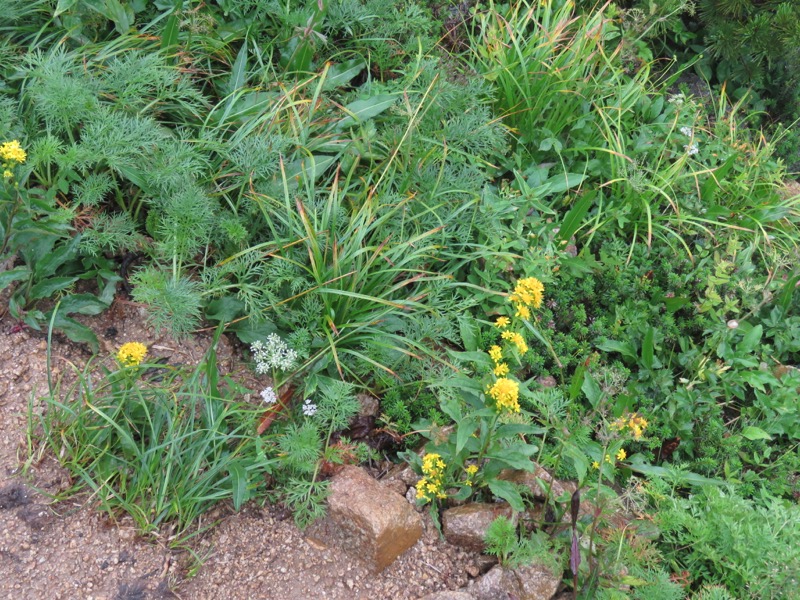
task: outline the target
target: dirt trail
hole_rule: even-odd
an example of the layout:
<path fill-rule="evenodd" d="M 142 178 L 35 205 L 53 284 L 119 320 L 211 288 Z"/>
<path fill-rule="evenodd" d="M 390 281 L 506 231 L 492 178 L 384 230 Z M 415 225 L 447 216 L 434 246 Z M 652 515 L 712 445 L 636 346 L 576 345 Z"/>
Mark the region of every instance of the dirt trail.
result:
<path fill-rule="evenodd" d="M 274 509 L 250 503 L 239 514 L 222 505 L 206 517 L 222 522 L 192 547 L 202 566 L 187 551 L 179 552 L 138 536 L 129 518 L 116 522 L 97 510 L 88 495 L 55 504 L 47 497 L 69 487 L 69 478 L 52 457 L 43 457 L 23 477 L 20 467 L 27 458 L 26 439 L 28 402 L 33 397 L 33 411 L 42 410 L 38 398 L 47 391 L 46 344 L 43 334 L 16 327 L 6 313 L 0 321 L 0 561 L 0 598 L 26 599 L 145 600 L 172 598 L 195 599 L 386 599 L 414 599 L 433 591 L 459 588 L 467 582 L 467 569 L 474 573 L 476 558 L 443 542 L 427 517 L 423 540 L 377 577 L 368 573 L 364 567 L 338 551 L 310 545 L 289 517 Z M 168 357 L 172 363 L 195 364 L 202 356 L 211 339 L 202 335 L 182 344 L 144 328 L 139 309 L 129 306 L 113 322 L 109 313 L 90 320 L 108 355 L 126 341 L 146 342 L 154 355 Z M 84 349 L 60 338 L 53 344 L 53 375 L 57 377 L 72 364 L 81 366 L 89 357 Z M 235 360 L 228 344 L 219 350 L 222 368 L 229 368 Z"/>

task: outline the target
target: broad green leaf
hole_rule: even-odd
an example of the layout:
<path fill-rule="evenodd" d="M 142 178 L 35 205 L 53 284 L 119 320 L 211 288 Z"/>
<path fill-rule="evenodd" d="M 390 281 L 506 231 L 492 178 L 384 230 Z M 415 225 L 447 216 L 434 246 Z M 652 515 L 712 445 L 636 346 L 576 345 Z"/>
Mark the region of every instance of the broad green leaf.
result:
<path fill-rule="evenodd" d="M 30 270 L 25 266 L 19 267 L 0 273 L 0 291 L 4 289 L 14 282 L 28 279 L 30 276 Z"/>
<path fill-rule="evenodd" d="M 363 60 L 357 58 L 337 64 L 334 64 L 329 68 L 325 82 L 322 89 L 327 91 L 347 84 L 361 72 L 366 66 Z"/>
<path fill-rule="evenodd" d="M 103 302 L 93 295 L 89 294 L 72 294 L 62 299 L 59 308 L 59 313 L 66 315 L 76 313 L 87 315 L 98 315 L 108 308 L 109 304 Z"/>
<path fill-rule="evenodd" d="M 228 466 L 228 469 L 231 477 L 232 491 L 232 497 L 234 508 L 237 512 L 248 498 L 247 481 L 246 470 L 239 464 L 235 462 Z"/>
<path fill-rule="evenodd" d="M 178 44 L 179 26 L 179 21 L 176 14 L 172 14 L 167 20 L 161 38 L 161 49 L 168 54 L 172 54 L 175 50 Z"/>
<path fill-rule="evenodd" d="M 578 476 L 578 481 L 582 484 L 585 480 L 589 465 L 589 460 L 585 453 L 570 444 L 566 444 L 562 451 L 565 456 L 571 459 L 576 472 Z"/>
<path fill-rule="evenodd" d="M 621 342 L 613 340 L 604 340 L 597 343 L 596 347 L 601 350 L 608 352 L 616 352 L 629 359 L 633 360 L 637 359 L 635 348 L 630 342 Z"/>
<path fill-rule="evenodd" d="M 568 190 L 579 186 L 588 176 L 584 174 L 572 173 L 562 173 L 549 177 L 545 183 L 545 184 L 550 186 L 547 193 L 549 195 L 562 193 Z"/>
<path fill-rule="evenodd" d="M 226 89 L 229 94 L 232 94 L 244 86 L 246 81 L 247 58 L 248 48 L 248 43 L 246 37 L 238 53 L 229 77 Z M 231 96 L 228 101 L 229 105 L 233 103 L 235 97 Z"/>
<path fill-rule="evenodd" d="M 472 352 L 479 351 L 480 335 L 480 324 L 474 319 L 469 317 L 466 317 L 459 319 L 460 333 L 465 350 Z"/>
<path fill-rule="evenodd" d="M 523 499 L 515 485 L 507 481 L 493 479 L 488 482 L 488 486 L 491 492 L 496 496 L 506 501 L 514 511 L 521 512 L 525 510 Z"/>
<path fill-rule="evenodd" d="M 747 426 L 741 432 L 742 436 L 752 441 L 757 440 L 772 440 L 772 436 L 771 436 L 764 430 L 754 426 Z"/>
<path fill-rule="evenodd" d="M 76 277 L 51 277 L 39 282 L 30 289 L 29 296 L 30 300 L 42 299 L 51 297 L 55 292 L 63 290 L 67 288 L 79 279 Z"/>
<path fill-rule="evenodd" d="M 738 352 L 747 353 L 747 354 L 752 353 L 761 340 L 763 332 L 763 328 L 760 324 L 750 329 L 736 348 Z"/>
<path fill-rule="evenodd" d="M 602 397 L 602 391 L 600 387 L 588 371 L 584 373 L 584 378 L 581 390 L 583 391 L 593 408 L 597 407 Z"/>
<path fill-rule="evenodd" d="M 59 0 L 56 7 L 52 17 L 57 17 L 63 13 L 69 10 L 77 4 L 78 0 Z"/>
<path fill-rule="evenodd" d="M 654 344 L 655 328 L 651 326 L 647 328 L 642 344 L 642 364 L 648 369 L 652 370 L 654 363 Z"/>
<path fill-rule="evenodd" d="M 348 115 L 337 124 L 337 129 L 341 130 L 347 127 L 374 117 L 380 114 L 392 106 L 396 101 L 396 95 L 382 94 L 363 100 L 359 100 L 351 103 L 344 107 L 344 109 Z"/>
<path fill-rule="evenodd" d="M 62 316 L 59 312 L 54 321 L 54 327 L 66 334 L 69 339 L 75 342 L 88 344 L 94 353 L 99 350 L 99 344 L 97 338 L 91 329 L 66 316 Z M 50 313 L 46 315 L 49 320 Z"/>
<path fill-rule="evenodd" d="M 578 230 L 582 225 L 585 217 L 594 200 L 594 193 L 587 192 L 578 200 L 565 216 L 562 222 L 558 233 L 558 237 L 563 240 L 569 240 Z"/>
<path fill-rule="evenodd" d="M 472 419 L 466 418 L 456 424 L 456 454 L 460 453 L 474 433 L 477 427 L 477 423 Z"/>

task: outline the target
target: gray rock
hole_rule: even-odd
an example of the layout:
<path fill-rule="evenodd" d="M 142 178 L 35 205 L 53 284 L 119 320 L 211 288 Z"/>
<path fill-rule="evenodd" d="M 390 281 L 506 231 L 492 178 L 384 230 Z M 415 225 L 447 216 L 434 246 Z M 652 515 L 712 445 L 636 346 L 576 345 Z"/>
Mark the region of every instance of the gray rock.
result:
<path fill-rule="evenodd" d="M 465 589 L 478 600 L 550 600 L 555 594 L 560 583 L 560 578 L 553 575 L 547 567 L 536 564 L 507 570 L 499 565 L 495 567 L 479 579 L 471 582 Z"/>
<path fill-rule="evenodd" d="M 360 405 L 359 416 L 366 417 L 377 417 L 380 410 L 380 405 L 379 400 L 370 394 L 362 393 L 355 395 Z"/>
<path fill-rule="evenodd" d="M 327 516 L 313 524 L 306 532 L 308 538 L 317 543 L 338 548 L 363 561 L 372 572 L 380 572 L 404 552 L 415 544 L 422 534 L 422 520 L 413 508 L 400 496 L 379 483 L 360 468 L 352 466 L 346 466 L 331 479 Z"/>
<path fill-rule="evenodd" d="M 506 504 L 474 503 L 445 510 L 442 516 L 443 533 L 448 542 L 454 545 L 459 546 L 471 551 L 482 552 L 485 547 L 484 538 L 486 531 L 491 523 L 499 516 L 504 516 L 516 522 L 516 517 L 510 507 Z"/>

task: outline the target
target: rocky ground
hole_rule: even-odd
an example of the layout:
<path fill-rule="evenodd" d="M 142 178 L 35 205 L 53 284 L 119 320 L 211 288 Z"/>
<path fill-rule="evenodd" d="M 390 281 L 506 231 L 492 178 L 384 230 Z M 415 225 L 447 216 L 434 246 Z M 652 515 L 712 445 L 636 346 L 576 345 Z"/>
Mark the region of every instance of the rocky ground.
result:
<path fill-rule="evenodd" d="M 207 599 L 291 599 L 326 598 L 415 599 L 434 591 L 459 589 L 480 572 L 480 557 L 445 543 L 425 514 L 423 536 L 408 552 L 377 576 L 350 555 L 311 542 L 294 525 L 292 519 L 278 508 L 251 503 L 235 514 L 229 506 L 220 506 L 208 517 L 221 523 L 193 544 L 191 551 L 174 551 L 156 540 L 140 537 L 129 519 L 114 520 L 99 511 L 88 493 L 57 502 L 51 498 L 70 486 L 69 476 L 51 456 L 39 454 L 28 438 L 28 411 L 41 412 L 40 397 L 47 393 L 45 335 L 17 325 L 0 306 L 0 598 L 26 599 L 149 600 L 164 598 Z M 90 322 L 104 345 L 100 353 L 109 356 L 125 341 L 144 341 L 155 356 L 168 358 L 171 363 L 196 364 L 211 342 L 206 334 L 182 343 L 154 333 L 143 325 L 143 314 L 137 306 L 123 304 Z M 57 336 L 52 347 L 52 376 L 68 378 L 72 369 L 85 363 L 89 356 L 85 349 Z M 237 363 L 235 351 L 225 342 L 220 350 L 220 367 L 231 370 Z"/>

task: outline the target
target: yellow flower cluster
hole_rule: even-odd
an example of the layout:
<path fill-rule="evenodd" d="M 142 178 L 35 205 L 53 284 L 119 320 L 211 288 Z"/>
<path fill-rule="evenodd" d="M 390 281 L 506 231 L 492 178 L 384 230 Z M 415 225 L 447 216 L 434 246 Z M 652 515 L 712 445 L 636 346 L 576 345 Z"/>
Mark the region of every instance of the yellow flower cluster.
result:
<path fill-rule="evenodd" d="M 529 277 L 519 280 L 516 285 L 514 292 L 510 294 L 508 300 L 514 304 L 516 309 L 516 316 L 525 319 L 530 319 L 530 307 L 535 308 L 539 308 L 542 302 L 544 289 L 542 282 L 533 277 Z"/>
<path fill-rule="evenodd" d="M 614 431 L 618 431 L 620 432 L 629 428 L 635 440 L 639 440 L 642 436 L 644 431 L 648 425 L 648 421 L 636 412 L 628 416 L 624 416 L 617 419 L 610 424 L 610 428 Z"/>
<path fill-rule="evenodd" d="M 125 366 L 135 366 L 140 364 L 144 359 L 147 354 L 147 348 L 144 344 L 137 342 L 129 342 L 121 346 L 117 354 L 117 358 L 120 363 Z"/>
<path fill-rule="evenodd" d="M 486 393 L 495 401 L 496 408 L 501 412 L 520 412 L 520 408 L 518 400 L 519 394 L 519 384 L 509 378 L 501 377 L 492 385 L 487 387 Z"/>
<path fill-rule="evenodd" d="M 528 351 L 528 347 L 524 338 L 519 332 L 504 331 L 501 335 L 502 339 L 503 339 L 512 343 L 516 346 L 520 354 L 524 354 Z"/>
<path fill-rule="evenodd" d="M 10 180 L 13 176 L 12 168 L 18 164 L 25 162 L 27 155 L 25 151 L 21 147 L 17 140 L 0 144 L 0 162 L 2 162 L 4 180 Z"/>
<path fill-rule="evenodd" d="M 444 473 L 446 466 L 440 455 L 435 453 L 429 453 L 423 458 L 422 467 L 423 476 L 417 484 L 417 500 L 431 501 L 435 498 L 443 499 L 447 497 L 444 491 Z"/>
<path fill-rule="evenodd" d="M 474 477 L 479 470 L 477 465 L 473 464 L 466 467 L 465 470 L 467 477 L 464 483 L 468 486 L 472 486 Z"/>
<path fill-rule="evenodd" d="M 21 163 L 25 162 L 27 155 L 24 149 L 21 148 L 19 141 L 13 139 L 13 141 L 0 144 L 0 159 L 7 163 L 15 162 L 17 163 Z"/>
<path fill-rule="evenodd" d="M 497 345 L 493 345 L 488 352 L 490 356 L 494 362 L 499 363 L 502 359 L 502 351 L 501 347 Z"/>

